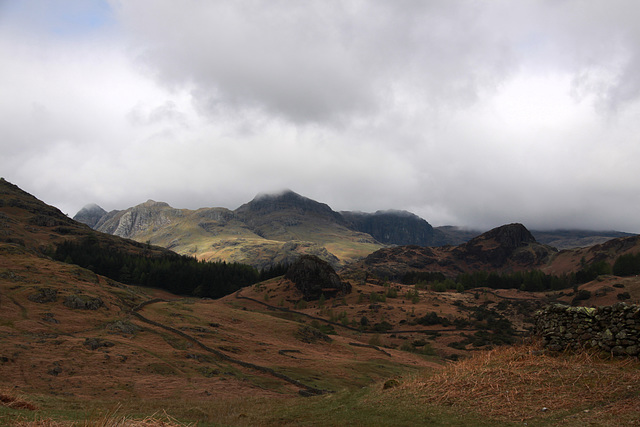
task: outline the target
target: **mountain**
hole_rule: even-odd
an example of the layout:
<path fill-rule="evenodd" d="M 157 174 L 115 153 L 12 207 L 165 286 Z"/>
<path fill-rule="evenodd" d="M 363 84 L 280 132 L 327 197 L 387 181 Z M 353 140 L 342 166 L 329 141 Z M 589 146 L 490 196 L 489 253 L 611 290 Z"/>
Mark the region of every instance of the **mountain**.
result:
<path fill-rule="evenodd" d="M 405 246 L 436 247 L 469 243 L 482 233 L 476 231 L 449 226 L 434 228 L 425 220 L 410 212 L 393 210 L 370 213 L 345 211 L 337 212 L 326 204 L 305 197 L 290 190 L 275 194 L 261 194 L 233 211 L 222 207 L 193 210 L 173 208 L 166 203 L 151 200 L 125 210 L 106 213 L 100 206 L 88 205 L 73 218 L 103 232 L 168 248 L 178 253 L 195 256 L 200 259 L 247 263 L 259 269 L 268 268 L 277 264 L 289 264 L 302 254 L 316 255 L 337 268 L 362 258 L 386 246 Z M 537 243 L 563 249 L 601 243 L 609 239 L 629 235 L 617 232 L 594 232 L 575 230 L 558 230 L 549 232 L 531 231 Z M 469 251 L 473 251 L 474 244 L 468 246 Z M 519 256 L 539 256 L 524 253 Z"/>
<path fill-rule="evenodd" d="M 571 230 L 564 229 L 546 231 L 532 230 L 531 232 L 535 237 L 538 242 L 552 246 L 560 250 L 567 249 L 585 247 L 601 244 L 609 240 L 633 236 L 635 234 L 616 231 Z"/>
<path fill-rule="evenodd" d="M 381 249 L 369 255 L 363 260 L 348 267 L 350 271 L 364 270 L 379 276 L 398 279 L 410 272 L 420 272 L 441 273 L 447 276 L 454 277 L 460 273 L 486 270 L 504 272 L 526 270 L 540 268 L 552 259 L 557 250 L 549 246 L 538 243 L 530 232 L 521 224 L 516 223 L 498 227 L 480 235 L 463 244 L 456 246 L 436 247 L 402 246 Z"/>
<path fill-rule="evenodd" d="M 434 229 L 442 234 L 443 234 L 446 242 L 451 245 L 458 245 L 464 243 L 481 234 L 482 234 L 482 231 L 470 229 L 454 226 L 439 226 Z"/>
<path fill-rule="evenodd" d="M 218 260 L 247 263 L 259 269 L 268 268 L 278 263 L 290 264 L 302 254 L 315 255 L 337 267 L 367 255 L 383 246 L 368 234 L 350 229 L 342 216 L 326 205 L 307 198 L 291 191 L 278 194 L 270 195 L 259 195 L 234 211 L 224 208 L 203 208 L 196 210 L 176 209 L 163 202 L 149 201 L 122 211 L 114 211 L 104 215 L 93 227 L 99 231 L 165 247 L 181 254 L 192 255 L 204 260 Z"/>
<path fill-rule="evenodd" d="M 602 231 L 571 229 L 558 229 L 556 230 L 530 230 L 537 242 L 554 247 L 559 250 L 586 247 L 603 243 L 609 240 L 624 237 L 629 237 L 635 234 L 616 231 Z M 464 243 L 481 234 L 483 231 L 467 229 L 453 226 L 439 226 L 434 229 L 444 235 L 447 244 L 458 245 Z"/>
<path fill-rule="evenodd" d="M 198 210 L 176 209 L 163 202 L 149 201 L 125 210 L 106 213 L 96 220 L 97 215 L 104 210 L 94 205 L 89 208 L 84 208 L 73 218 L 91 226 L 99 231 L 165 247 L 182 254 L 193 255 L 206 260 L 221 260 L 248 263 L 260 269 L 280 263 L 291 263 L 302 254 L 315 255 L 337 267 L 361 258 L 386 245 L 416 244 L 421 245 L 439 245 L 448 243 L 446 236 L 433 228 L 427 221 L 407 211 L 379 211 L 373 214 L 357 212 L 336 212 L 327 205 L 300 195 L 290 190 L 275 194 L 261 194 L 233 211 L 225 208 L 203 208 Z"/>
<path fill-rule="evenodd" d="M 108 213 L 98 205 L 92 203 L 85 206 L 74 216 L 74 220 L 85 224 L 92 228 L 94 228 L 101 218 L 102 218 Z"/>
<path fill-rule="evenodd" d="M 390 245 L 408 245 L 431 246 L 440 246 L 451 243 L 445 234 L 435 229 L 425 220 L 412 213 L 405 211 L 390 210 L 388 211 L 378 211 L 374 213 L 351 212 L 347 211 L 341 212 L 342 216 L 347 222 L 350 228 L 362 232 L 369 234 L 379 242 Z"/>

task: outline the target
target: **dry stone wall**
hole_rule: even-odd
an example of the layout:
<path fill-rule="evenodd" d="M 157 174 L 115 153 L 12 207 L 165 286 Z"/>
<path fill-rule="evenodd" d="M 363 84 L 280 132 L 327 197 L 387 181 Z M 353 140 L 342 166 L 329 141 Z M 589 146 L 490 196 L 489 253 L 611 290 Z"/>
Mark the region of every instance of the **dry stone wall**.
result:
<path fill-rule="evenodd" d="M 544 309 L 536 312 L 535 317 L 536 324 L 535 329 L 536 334 L 542 337 L 545 348 L 555 351 L 567 349 L 592 348 L 598 348 L 618 356 L 638 356 L 640 352 L 640 306 L 621 303 L 615 305 L 595 308 L 581 307 L 570 307 L 557 304 L 548 306 Z"/>

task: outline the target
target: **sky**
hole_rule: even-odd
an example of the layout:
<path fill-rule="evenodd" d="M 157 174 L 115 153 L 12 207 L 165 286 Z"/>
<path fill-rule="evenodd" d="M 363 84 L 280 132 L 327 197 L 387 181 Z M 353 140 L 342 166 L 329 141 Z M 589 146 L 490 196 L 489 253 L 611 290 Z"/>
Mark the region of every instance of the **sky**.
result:
<path fill-rule="evenodd" d="M 435 226 L 452 225 L 484 230 L 517 221 L 532 229 L 576 228 L 640 233 L 640 4 L 634 0 L 467 0 L 241 0 L 227 1 L 165 0 L 0 0 L 0 176 L 72 216 L 89 202 L 108 210 L 128 208 L 153 198 L 177 208 L 224 207 L 234 209 L 259 194 L 289 189 L 341 211 L 409 210 Z"/>

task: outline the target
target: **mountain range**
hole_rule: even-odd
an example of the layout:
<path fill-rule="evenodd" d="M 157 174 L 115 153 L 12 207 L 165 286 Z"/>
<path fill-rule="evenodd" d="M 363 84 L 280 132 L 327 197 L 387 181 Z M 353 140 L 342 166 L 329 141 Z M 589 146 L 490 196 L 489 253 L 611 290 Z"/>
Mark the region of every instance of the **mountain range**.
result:
<path fill-rule="evenodd" d="M 195 256 L 199 259 L 247 263 L 261 270 L 279 264 L 289 264 L 302 254 L 314 254 L 337 267 L 342 267 L 385 247 L 413 245 L 423 247 L 436 247 L 464 244 L 483 233 L 478 230 L 470 230 L 451 226 L 433 227 L 425 220 L 410 212 L 397 210 L 380 210 L 374 213 L 332 210 L 328 205 L 287 190 L 277 194 L 262 194 L 234 210 L 221 207 L 205 208 L 194 210 L 173 208 L 166 203 L 151 200 L 127 209 L 107 212 L 96 204 L 87 205 L 75 215 L 74 219 L 102 232 L 164 247 L 179 253 Z M 553 231 L 531 231 L 537 242 L 561 249 L 589 246 L 615 238 L 632 236 L 630 234 L 616 231 L 602 232 L 583 230 L 557 230 Z"/>
<path fill-rule="evenodd" d="M 107 212 L 95 204 L 87 205 L 74 216 L 75 220 L 86 224 L 101 232 L 165 247 L 181 254 L 189 254 L 205 260 L 219 260 L 248 263 L 260 269 L 280 263 L 290 263 L 301 254 L 314 254 L 338 267 L 363 257 L 387 245 L 415 244 L 424 246 L 439 245 L 449 243 L 444 234 L 435 229 L 426 221 L 411 213 L 402 211 L 381 211 L 374 213 L 346 212 L 336 212 L 327 205 L 302 196 L 292 191 L 286 191 L 279 194 L 258 196 L 233 211 L 226 208 L 176 209 L 163 202 L 148 201 L 125 210 Z"/>

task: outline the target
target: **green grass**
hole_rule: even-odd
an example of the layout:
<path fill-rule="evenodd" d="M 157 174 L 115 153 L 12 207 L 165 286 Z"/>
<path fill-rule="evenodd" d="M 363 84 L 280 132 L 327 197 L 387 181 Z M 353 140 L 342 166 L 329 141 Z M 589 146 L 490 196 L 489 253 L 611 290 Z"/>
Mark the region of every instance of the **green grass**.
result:
<path fill-rule="evenodd" d="M 198 427 L 223 426 L 395 426 L 429 425 L 434 426 L 486 426 L 491 424 L 475 415 L 467 413 L 456 413 L 445 408 L 437 408 L 415 402 L 387 399 L 379 384 L 368 388 L 308 398 L 301 397 L 282 399 L 251 398 L 231 399 L 212 396 L 209 400 L 189 401 L 178 398 L 164 401 L 137 399 L 123 401 L 109 400 L 94 400 L 88 401 L 50 396 L 41 396 L 30 399 L 40 408 L 35 411 L 15 410 L 0 406 L 0 425 L 11 425 L 20 420 L 27 421 L 50 419 L 61 421 L 72 421 L 84 425 L 85 420 L 100 420 L 106 417 L 134 419 L 142 419 L 154 415 L 166 416 L 182 423 L 197 423 Z"/>

